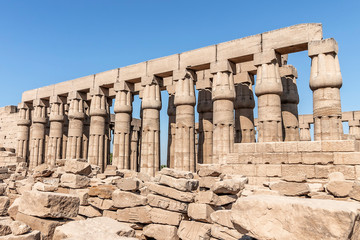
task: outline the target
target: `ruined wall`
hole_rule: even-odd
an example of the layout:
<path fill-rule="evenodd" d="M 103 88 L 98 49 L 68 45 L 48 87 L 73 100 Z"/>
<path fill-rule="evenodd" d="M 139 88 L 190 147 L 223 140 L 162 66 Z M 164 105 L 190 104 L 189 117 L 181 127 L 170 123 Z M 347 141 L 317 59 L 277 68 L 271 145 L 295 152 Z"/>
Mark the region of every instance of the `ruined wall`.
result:
<path fill-rule="evenodd" d="M 11 148 L 17 149 L 16 148 L 17 126 L 18 114 L 17 107 L 15 106 L 10 105 L 10 106 L 1 107 L 0 110 L 0 147 Z"/>

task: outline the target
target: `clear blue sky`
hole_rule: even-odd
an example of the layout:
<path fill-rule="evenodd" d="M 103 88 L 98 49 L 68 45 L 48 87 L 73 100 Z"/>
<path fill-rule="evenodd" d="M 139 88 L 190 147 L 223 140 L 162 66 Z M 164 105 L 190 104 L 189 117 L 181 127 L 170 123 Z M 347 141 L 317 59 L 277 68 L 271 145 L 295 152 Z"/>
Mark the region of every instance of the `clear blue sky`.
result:
<path fill-rule="evenodd" d="M 343 78 L 342 97 L 342 111 L 360 110 L 360 79 L 359 75 L 360 39 L 360 1 L 247 1 L 187 1 L 164 1 L 78 0 L 47 1 L 33 0 L 0 0 L 0 106 L 15 105 L 21 100 L 21 93 L 24 91 L 144 61 L 155 58 L 198 48 L 300 23 L 316 22 L 323 24 L 324 38 L 334 37 L 339 45 L 339 58 Z M 300 96 L 299 112 L 303 114 L 312 112 L 312 94 L 308 85 L 309 79 L 310 61 L 306 52 L 289 55 L 289 63 L 297 67 L 299 75 L 298 84 Z M 166 113 L 167 103 L 167 93 L 163 92 L 163 109 L 161 113 L 162 127 L 162 162 L 166 160 L 167 117 Z M 134 116 L 139 116 L 138 100 L 134 104 Z"/>

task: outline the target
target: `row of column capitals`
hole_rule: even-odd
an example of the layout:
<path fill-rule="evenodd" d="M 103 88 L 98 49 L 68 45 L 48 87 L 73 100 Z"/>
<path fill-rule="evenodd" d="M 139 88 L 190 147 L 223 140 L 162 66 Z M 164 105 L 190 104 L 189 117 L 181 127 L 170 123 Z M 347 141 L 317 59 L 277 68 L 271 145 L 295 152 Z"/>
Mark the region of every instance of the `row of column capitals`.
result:
<path fill-rule="evenodd" d="M 43 99 L 35 99 L 34 101 L 33 99 L 33 104 L 34 112 L 33 117 L 32 119 L 33 123 L 40 123 L 45 124 L 46 122 L 46 108 L 48 105 L 48 101 Z"/>
<path fill-rule="evenodd" d="M 175 82 L 176 88 L 175 92 L 174 105 L 177 106 L 184 105 L 188 105 L 195 106 L 196 102 L 194 87 L 194 81 L 196 81 L 196 74 L 194 71 L 187 69 L 183 69 L 185 70 L 179 70 L 175 72 L 174 73 L 173 77 Z"/>
<path fill-rule="evenodd" d="M 18 104 L 19 114 L 19 118 L 17 124 L 19 126 L 29 126 L 31 125 L 30 114 L 30 107 L 28 103 L 22 102 Z"/>
<path fill-rule="evenodd" d="M 234 80 L 233 73 L 235 73 L 235 64 L 227 60 L 223 61 L 220 61 L 214 62 L 210 64 L 210 73 L 213 74 L 212 89 L 212 99 L 213 101 L 220 100 L 227 100 L 234 101 L 235 97 L 236 97 L 235 92 Z"/>
<path fill-rule="evenodd" d="M 310 57 L 315 56 L 321 54 L 329 53 L 333 53 L 337 54 L 338 52 L 338 45 L 335 39 L 331 38 L 327 39 L 315 41 L 312 41 L 308 43 L 308 56 Z"/>
<path fill-rule="evenodd" d="M 95 87 L 90 90 L 90 94 L 92 97 L 90 108 L 90 116 L 106 116 L 108 113 L 107 105 L 108 103 L 106 97 L 107 95 L 108 97 L 108 91 L 110 91 L 106 88 L 100 87 Z"/>
<path fill-rule="evenodd" d="M 66 98 L 61 96 L 56 95 L 50 97 L 50 113 L 49 120 L 50 122 L 54 121 L 59 122 L 63 122 L 64 120 L 64 104 L 66 104 Z"/>
<path fill-rule="evenodd" d="M 77 119 L 81 120 L 85 118 L 84 106 L 85 102 L 83 101 L 86 99 L 86 95 L 87 94 L 76 91 L 73 91 L 68 94 L 69 107 L 69 111 L 68 115 L 69 119 Z"/>

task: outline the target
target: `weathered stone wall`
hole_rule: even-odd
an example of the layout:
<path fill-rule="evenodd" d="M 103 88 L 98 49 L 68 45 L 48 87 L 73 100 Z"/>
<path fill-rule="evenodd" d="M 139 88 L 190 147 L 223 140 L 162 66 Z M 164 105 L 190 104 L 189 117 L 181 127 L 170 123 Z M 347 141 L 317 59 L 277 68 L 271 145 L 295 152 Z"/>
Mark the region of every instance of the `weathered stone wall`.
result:
<path fill-rule="evenodd" d="M 15 106 L 10 105 L 10 106 L 1 107 L 0 110 L 0 147 L 11 148 L 12 148 L 16 149 L 16 145 L 17 129 L 18 114 L 17 107 Z"/>

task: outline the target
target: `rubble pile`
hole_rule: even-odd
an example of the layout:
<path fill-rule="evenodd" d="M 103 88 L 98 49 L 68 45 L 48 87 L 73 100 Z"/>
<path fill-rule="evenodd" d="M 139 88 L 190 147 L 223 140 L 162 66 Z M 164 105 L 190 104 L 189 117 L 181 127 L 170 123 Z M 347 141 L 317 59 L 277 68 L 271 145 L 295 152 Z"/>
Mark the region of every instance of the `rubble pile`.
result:
<path fill-rule="evenodd" d="M 360 181 L 349 181 L 339 172 L 330 173 L 328 180 L 321 182 L 307 182 L 306 177 L 300 175 L 284 178 L 274 182 L 265 182 L 263 186 L 249 185 L 247 176 L 222 173 L 218 165 L 200 165 L 197 173 L 164 168 L 154 177 L 141 173 L 128 170 L 120 170 L 113 166 L 108 166 L 104 172 L 82 160 L 57 161 L 57 166 L 42 164 L 29 171 L 24 163 L 1 168 L 3 181 L 0 185 L 0 239 L 35 240 L 87 239 L 157 239 L 161 240 L 180 239 L 186 240 L 203 239 L 249 240 L 254 239 L 346 239 L 354 240 L 360 238 L 360 202 Z"/>

